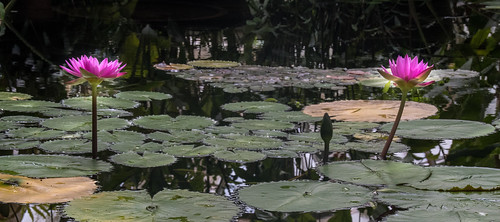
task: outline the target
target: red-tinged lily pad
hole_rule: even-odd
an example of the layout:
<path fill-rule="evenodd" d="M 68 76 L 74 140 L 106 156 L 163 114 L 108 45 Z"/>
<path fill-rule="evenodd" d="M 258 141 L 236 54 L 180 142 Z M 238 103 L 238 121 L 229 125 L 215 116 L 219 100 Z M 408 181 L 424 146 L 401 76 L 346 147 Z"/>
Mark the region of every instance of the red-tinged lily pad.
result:
<path fill-rule="evenodd" d="M 393 122 L 397 114 L 400 105 L 400 101 L 380 100 L 344 100 L 340 101 L 328 102 L 307 106 L 303 110 L 304 113 L 315 117 L 322 117 L 326 111 L 332 119 L 339 121 L 377 122 Z M 425 118 L 436 114 L 438 110 L 435 106 L 428 104 L 410 101 L 406 102 L 402 120 L 412 120 Z"/>

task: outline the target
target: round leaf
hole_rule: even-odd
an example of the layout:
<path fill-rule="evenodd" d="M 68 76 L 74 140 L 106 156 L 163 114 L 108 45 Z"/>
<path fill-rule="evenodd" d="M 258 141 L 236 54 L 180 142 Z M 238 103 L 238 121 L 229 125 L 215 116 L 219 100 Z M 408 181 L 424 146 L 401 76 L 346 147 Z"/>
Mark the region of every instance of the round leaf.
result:
<path fill-rule="evenodd" d="M 253 113 L 257 113 L 276 112 L 289 110 L 292 108 L 288 106 L 283 104 L 271 102 L 258 101 L 254 101 L 252 102 L 241 102 L 224 104 L 221 108 L 225 110 L 236 112 Z"/>
<path fill-rule="evenodd" d="M 215 152 L 212 156 L 219 160 L 228 162 L 245 163 L 256 162 L 262 160 L 263 160 L 267 157 L 265 154 L 252 151 L 240 150 L 226 150 L 222 151 L 219 151 Z"/>
<path fill-rule="evenodd" d="M 418 189 L 445 191 L 473 191 L 496 190 L 500 190 L 500 169 L 491 168 L 473 167 L 447 166 L 442 166 L 438 167 L 428 167 L 431 171 L 431 177 L 421 182 L 412 182 L 410 185 Z"/>
<path fill-rule="evenodd" d="M 132 167 L 147 168 L 154 167 L 165 166 L 173 164 L 177 159 L 173 156 L 165 154 L 153 153 L 146 151 L 145 150 L 142 156 L 134 152 L 130 151 L 128 152 L 114 155 L 110 157 L 110 161 L 119 164 Z"/>
<path fill-rule="evenodd" d="M 170 99 L 173 97 L 169 94 L 167 94 L 158 92 L 138 91 L 124 91 L 119 93 L 115 94 L 116 99 L 117 98 L 129 100 L 140 101 L 163 100 Z"/>
<path fill-rule="evenodd" d="M 97 97 L 97 109 L 131 109 L 137 107 L 139 103 L 129 100 L 110 97 Z M 92 110 L 92 97 L 73 97 L 75 98 L 70 98 L 62 101 L 62 104 L 68 107 L 75 108 L 73 109 Z"/>
<path fill-rule="evenodd" d="M 195 116 L 181 115 L 175 118 L 173 118 L 167 115 L 153 115 L 149 116 L 145 116 L 134 119 L 133 123 L 143 128 L 157 130 L 181 130 L 202 129 L 211 126 L 215 123 L 212 119 L 204 117 L 199 116 Z"/>
<path fill-rule="evenodd" d="M 92 121 L 90 115 L 85 115 L 83 116 L 65 116 L 46 120 L 41 123 L 42 126 L 49 128 L 67 131 L 90 131 L 92 126 Z M 98 130 L 109 130 L 122 129 L 127 127 L 131 124 L 127 120 L 116 118 L 106 118 L 98 120 L 97 124 Z"/>

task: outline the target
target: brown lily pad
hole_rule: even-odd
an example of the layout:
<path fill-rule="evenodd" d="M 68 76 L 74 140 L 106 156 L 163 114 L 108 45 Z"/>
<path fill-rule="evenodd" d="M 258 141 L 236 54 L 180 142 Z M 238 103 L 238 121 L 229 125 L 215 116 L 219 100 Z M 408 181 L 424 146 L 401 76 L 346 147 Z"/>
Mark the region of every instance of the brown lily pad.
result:
<path fill-rule="evenodd" d="M 87 177 L 50 178 L 44 179 L 37 179 L 21 176 L 5 174 L 0 174 L 0 202 L 9 203 L 21 203 L 25 204 L 34 203 L 54 203 L 67 202 L 80 197 L 90 195 L 96 190 L 97 186 L 94 180 Z"/>
<path fill-rule="evenodd" d="M 303 112 L 314 117 L 319 117 L 323 116 L 325 112 L 329 114 L 331 118 L 340 121 L 389 122 L 393 122 L 397 114 L 400 105 L 400 101 L 384 100 L 344 100 L 340 101 L 328 102 L 307 106 L 304 108 Z M 425 118 L 436 114 L 438 110 L 435 106 L 429 104 L 407 101 L 405 107 L 402 118 L 402 120 L 413 120 Z"/>

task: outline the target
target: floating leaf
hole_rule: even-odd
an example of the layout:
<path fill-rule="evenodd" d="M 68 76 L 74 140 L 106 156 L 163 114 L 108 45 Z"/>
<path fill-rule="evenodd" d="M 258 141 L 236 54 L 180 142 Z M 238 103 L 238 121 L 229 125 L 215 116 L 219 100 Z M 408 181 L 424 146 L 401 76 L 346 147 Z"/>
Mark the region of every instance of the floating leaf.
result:
<path fill-rule="evenodd" d="M 136 142 L 141 142 L 146 139 L 146 135 L 137 132 L 125 130 L 116 130 L 111 133 L 106 131 L 99 131 L 98 134 L 98 140 L 105 143 L 117 143 Z M 92 134 L 93 133 L 89 132 L 85 134 L 84 133 L 83 138 L 90 139 L 88 140 L 92 139 Z"/>
<path fill-rule="evenodd" d="M 14 139 L 11 140 L 3 139 L 1 140 L 0 141 L 0 150 L 19 150 L 28 149 L 36 147 L 38 147 L 40 143 L 39 141 L 30 141 Z"/>
<path fill-rule="evenodd" d="M 42 126 L 49 128 L 67 131 L 90 131 L 92 126 L 91 115 L 85 115 L 83 116 L 65 116 L 46 120 L 41 123 Z M 127 120 L 116 118 L 106 118 L 98 120 L 97 124 L 98 130 L 109 130 L 122 129 L 127 127 L 131 124 Z"/>
<path fill-rule="evenodd" d="M 322 212 L 361 206 L 366 205 L 371 201 L 371 194 L 370 190 L 359 186 L 326 182 L 308 181 L 282 181 L 278 182 L 262 183 L 238 190 L 240 200 L 251 206 L 264 210 L 282 212 Z"/>
<path fill-rule="evenodd" d="M 245 135 L 235 134 L 227 134 L 222 137 L 218 137 L 208 138 L 202 141 L 205 144 L 229 148 L 251 150 L 257 150 L 272 149 L 279 148 L 283 144 L 282 140 L 271 138 L 266 137 Z"/>
<path fill-rule="evenodd" d="M 324 147 L 320 145 L 318 146 L 313 146 L 313 144 L 307 142 L 293 141 L 288 141 L 283 144 L 282 149 L 299 153 L 316 153 L 324 149 Z"/>
<path fill-rule="evenodd" d="M 289 134 L 281 131 L 271 130 L 253 130 L 252 133 L 252 135 L 267 137 L 281 137 L 286 138 L 288 135 Z"/>
<path fill-rule="evenodd" d="M 289 130 L 294 128 L 295 124 L 288 122 L 270 120 L 247 119 L 240 122 L 235 122 L 231 124 L 233 126 L 237 128 L 241 128 L 249 130 Z"/>
<path fill-rule="evenodd" d="M 426 210 L 422 209 L 420 210 L 416 210 L 400 211 L 393 215 L 389 215 L 385 221 L 390 222 L 407 222 L 434 221 L 446 222 L 467 221 L 492 221 L 500 215 L 496 214 L 492 216 L 486 214 L 482 214 L 482 212 L 469 212 L 461 210 L 452 211 L 448 210 Z"/>
<path fill-rule="evenodd" d="M 21 138 L 30 140 L 41 139 L 50 139 L 59 138 L 66 134 L 66 132 L 65 131 L 57 130 L 46 130 L 45 128 L 31 127 L 28 128 L 24 127 L 26 128 L 22 128 L 11 130 L 10 129 L 7 133 L 8 136 L 14 138 Z"/>
<path fill-rule="evenodd" d="M 115 94 L 116 99 L 117 98 L 129 100 L 140 101 L 164 100 L 173 98 L 170 94 L 169 94 L 158 92 L 138 91 L 124 91 L 119 93 Z"/>
<path fill-rule="evenodd" d="M 139 141 L 135 142 L 123 142 L 114 144 L 110 146 L 110 149 L 116 152 L 122 153 L 131 151 L 135 152 L 142 153 L 146 151 L 151 152 L 156 152 L 160 151 L 165 148 L 164 147 L 163 145 L 158 143 L 152 142 L 143 143 L 142 141 Z"/>
<path fill-rule="evenodd" d="M 440 166 L 438 167 L 428 167 L 431 171 L 431 177 L 421 182 L 415 181 L 410 184 L 413 187 L 419 189 L 445 191 L 473 191 L 496 190 L 500 190 L 500 169 L 491 168 L 473 167 L 447 166 Z"/>
<path fill-rule="evenodd" d="M 16 101 L 0 101 L 0 106 L 2 110 L 18 112 L 38 112 L 42 110 L 51 108 L 55 107 L 59 107 L 62 106 L 58 103 L 51 102 L 47 101 L 33 100 L 18 100 Z"/>
<path fill-rule="evenodd" d="M 175 145 L 166 148 L 162 151 L 164 152 L 171 155 L 178 157 L 190 158 L 197 157 L 201 157 L 208 156 L 216 152 L 217 151 L 226 149 L 224 147 L 210 146 L 206 146 L 204 145 L 195 147 L 194 145 Z"/>
<path fill-rule="evenodd" d="M 379 126 L 379 124 L 370 122 L 357 122 L 349 121 L 347 122 L 336 122 L 332 123 L 333 131 L 334 134 L 348 135 L 352 135 L 356 133 L 360 133 L 360 131 L 365 130 L 370 130 L 375 128 Z"/>
<path fill-rule="evenodd" d="M 37 117 L 33 116 L 19 115 L 14 115 L 12 116 L 5 116 L 1 118 L 0 117 L 0 121 L 5 121 L 18 123 L 29 124 L 34 123 L 38 123 L 44 120 L 44 118 Z"/>
<path fill-rule="evenodd" d="M 289 134 L 289 140 L 303 141 L 313 143 L 323 143 L 323 141 L 319 132 L 306 132 L 308 133 Z M 335 134 L 333 134 L 331 140 L 330 139 L 330 144 L 339 143 L 344 143 L 348 141 L 349 140 L 345 137 L 341 135 Z"/>
<path fill-rule="evenodd" d="M 132 167 L 146 168 L 164 166 L 170 165 L 175 163 L 176 159 L 175 157 L 167 154 L 153 153 L 146 151 L 144 151 L 142 156 L 132 151 L 128 152 L 114 155 L 110 157 L 110 161 L 118 164 L 127 166 Z"/>
<path fill-rule="evenodd" d="M 225 104 L 221 106 L 222 109 L 235 112 L 254 113 L 256 114 L 270 112 L 277 112 L 286 111 L 291 109 L 292 108 L 284 104 L 271 102 L 258 101 L 254 101 L 252 102 L 243 102 L 231 103 Z"/>
<path fill-rule="evenodd" d="M 52 178 L 42 179 L 34 179 L 22 176 L 17 176 L 6 174 L 0 174 L 0 202 L 7 203 L 21 203 L 25 204 L 36 203 L 40 204 L 43 203 L 56 203 L 67 202 L 83 196 L 91 195 L 97 188 L 95 181 L 87 177 Z"/>
<path fill-rule="evenodd" d="M 97 97 L 97 109 L 131 109 L 137 107 L 139 103 L 129 100 L 110 97 Z M 73 109 L 92 110 L 92 97 L 74 97 L 62 101 L 62 104 L 68 107 L 75 108 Z"/>
<path fill-rule="evenodd" d="M 0 92 L 0 99 L 1 101 L 16 100 L 24 100 L 31 99 L 32 97 L 32 96 L 27 94 L 15 92 Z"/>
<path fill-rule="evenodd" d="M 450 139 L 462 139 L 473 138 L 487 135 L 493 133 L 496 129 L 491 125 L 480 122 L 463 120 L 445 119 L 427 119 L 425 120 L 421 120 L 403 121 L 399 123 L 396 135 L 406 138 L 417 139 L 435 140 Z M 380 131 L 390 131 L 392 127 L 393 123 L 387 123 L 380 127 Z"/>
<path fill-rule="evenodd" d="M 77 154 L 92 153 L 92 145 L 91 141 L 84 139 L 71 139 L 69 140 L 58 140 L 48 141 L 41 144 L 40 148 L 50 153 L 58 153 L 73 154 Z M 108 148 L 107 144 L 98 141 L 98 152 L 105 150 Z"/>
<path fill-rule="evenodd" d="M 229 85 L 231 86 L 227 86 L 223 88 L 223 91 L 227 93 L 235 93 L 233 94 L 239 93 L 243 93 L 248 91 L 248 88 L 235 86 L 233 85 Z"/>
<path fill-rule="evenodd" d="M 193 67 L 194 66 L 183 64 L 178 64 L 170 63 L 168 66 L 166 63 L 162 62 L 154 65 L 154 68 L 161 70 L 168 71 L 176 71 L 181 70 L 192 69 Z"/>
<path fill-rule="evenodd" d="M 218 135 L 223 134 L 233 134 L 231 133 L 238 134 L 245 134 L 249 133 L 249 130 L 247 129 L 242 128 L 238 128 L 231 126 L 214 126 L 204 129 L 205 132 Z"/>
<path fill-rule="evenodd" d="M 148 138 L 157 141 L 166 141 L 180 143 L 195 143 L 200 142 L 205 138 L 209 136 L 207 135 L 201 131 L 197 130 L 170 130 L 169 133 L 159 132 L 155 132 L 148 134 Z"/>
<path fill-rule="evenodd" d="M 77 200 L 71 201 L 65 209 L 67 215 L 81 221 L 135 221 L 139 222 L 164 221 L 201 221 L 212 222 L 229 221 L 239 213 L 240 209 L 233 202 L 228 200 L 223 197 L 205 193 L 200 193 L 183 190 L 164 190 L 157 193 L 152 199 L 145 189 L 138 191 L 123 191 L 103 192 L 91 195 Z"/>
<path fill-rule="evenodd" d="M 22 127 L 22 125 L 18 123 L 12 122 L 2 121 L 0 125 L 0 131 L 5 131 L 11 129 L 15 129 L 21 127 Z"/>
<path fill-rule="evenodd" d="M 275 150 L 264 150 L 261 152 L 271 158 L 298 158 L 299 156 L 296 152 L 288 150 L 279 149 Z"/>
<path fill-rule="evenodd" d="M 344 100 L 340 101 L 329 102 L 306 106 L 303 110 L 303 112 L 314 117 L 322 117 L 326 111 L 333 119 L 340 121 L 352 121 L 375 122 L 393 122 L 397 114 L 400 105 L 400 101 L 378 100 Z M 404 113 L 401 120 L 410 120 L 419 119 L 431 116 L 437 113 L 438 109 L 434 106 L 429 104 L 408 101 L 405 105 Z"/>
<path fill-rule="evenodd" d="M 390 161 L 370 160 L 362 160 L 359 161 L 332 162 L 332 163 L 318 167 L 317 170 L 322 174 L 332 179 L 365 185 L 397 185 L 418 182 L 427 178 L 430 174 L 430 170 L 426 168 L 413 164 Z"/>
<path fill-rule="evenodd" d="M 39 110 L 38 112 L 45 116 L 55 117 L 68 116 L 77 116 L 85 114 L 82 111 L 69 109 L 51 108 L 45 108 L 47 109 Z"/>
<path fill-rule="evenodd" d="M 500 130 L 500 119 L 496 119 L 498 120 L 493 121 L 492 124 L 493 125 L 499 130 Z"/>
<path fill-rule="evenodd" d="M 186 64 L 199 68 L 225 68 L 236 67 L 240 65 L 239 63 L 231 61 L 213 60 L 197 60 L 193 61 L 190 61 Z"/>
<path fill-rule="evenodd" d="M 14 156 L 0 156 L 0 172 L 15 175 L 19 175 L 36 178 L 51 177 L 69 177 L 93 175 L 103 171 L 110 171 L 113 166 L 109 163 L 92 159 L 72 156 L 52 155 L 18 155 Z"/>
<path fill-rule="evenodd" d="M 316 122 L 321 121 L 321 117 L 313 117 L 304 113 L 300 111 L 289 111 L 285 112 L 268 112 L 261 115 L 260 117 L 264 119 L 274 120 L 278 121 L 289 122 L 299 123 L 306 122 Z"/>
<path fill-rule="evenodd" d="M 267 157 L 265 154 L 257 152 L 244 150 L 226 150 L 222 151 L 218 151 L 211 155 L 215 158 L 219 160 L 228 162 L 245 163 L 255 162 L 263 160 Z"/>
<path fill-rule="evenodd" d="M 130 112 L 124 110 L 116 109 L 101 109 L 97 110 L 97 116 L 114 117 L 125 117 L 132 116 L 134 115 Z"/>
<path fill-rule="evenodd" d="M 206 117 L 196 116 L 181 115 L 173 118 L 167 115 L 152 115 L 148 116 L 145 116 L 134 119 L 133 123 L 143 128 L 157 130 L 181 130 L 202 129 L 211 126 L 216 122 L 211 119 Z"/>
<path fill-rule="evenodd" d="M 361 142 L 349 142 L 336 147 L 335 146 L 336 149 L 345 150 L 355 150 L 365 152 L 376 153 L 380 153 L 382 150 L 386 142 L 385 141 L 371 142 L 367 141 L 363 141 Z M 411 148 L 401 143 L 397 143 L 393 141 L 388 152 L 390 153 L 394 153 L 407 151 Z"/>

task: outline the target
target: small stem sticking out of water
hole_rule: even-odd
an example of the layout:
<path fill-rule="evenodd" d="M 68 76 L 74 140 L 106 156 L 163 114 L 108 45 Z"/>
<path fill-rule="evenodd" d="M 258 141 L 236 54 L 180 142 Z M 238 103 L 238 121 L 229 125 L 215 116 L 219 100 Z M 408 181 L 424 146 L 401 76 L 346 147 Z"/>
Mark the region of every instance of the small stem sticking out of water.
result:
<path fill-rule="evenodd" d="M 332 122 L 328 113 L 325 113 L 322 120 L 320 131 L 321 137 L 324 142 L 325 146 L 324 144 L 323 160 L 323 164 L 326 164 L 328 161 L 329 149 L 329 145 L 333 135 Z"/>

